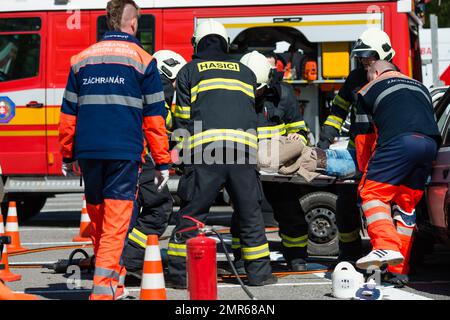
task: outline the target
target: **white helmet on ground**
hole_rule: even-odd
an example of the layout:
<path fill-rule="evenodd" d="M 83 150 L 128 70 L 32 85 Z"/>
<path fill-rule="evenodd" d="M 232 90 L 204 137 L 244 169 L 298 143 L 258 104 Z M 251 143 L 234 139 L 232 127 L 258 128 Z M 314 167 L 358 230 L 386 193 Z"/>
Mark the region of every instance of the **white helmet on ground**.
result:
<path fill-rule="evenodd" d="M 226 30 L 223 24 L 215 20 L 211 19 L 207 19 L 199 24 L 195 30 L 194 34 L 192 39 L 193 45 L 197 46 L 201 39 L 208 35 L 214 34 L 220 36 L 225 40 L 228 45 L 229 43 L 229 38 Z"/>
<path fill-rule="evenodd" d="M 176 77 L 180 69 L 186 64 L 186 60 L 179 54 L 173 51 L 169 50 L 159 50 L 152 55 L 157 61 L 157 67 L 160 73 L 166 75 L 169 79 L 174 80 Z"/>
<path fill-rule="evenodd" d="M 395 56 L 395 52 L 391 45 L 390 37 L 383 31 L 375 28 L 371 28 L 363 32 L 355 44 L 352 50 L 352 56 L 364 58 L 368 58 L 372 57 L 380 60 L 391 61 L 394 56 Z"/>
<path fill-rule="evenodd" d="M 262 54 L 256 51 L 251 52 L 246 54 L 241 58 L 240 62 L 250 68 L 256 76 L 258 86 L 257 90 L 265 86 L 269 83 L 270 74 L 272 68 L 266 57 Z"/>

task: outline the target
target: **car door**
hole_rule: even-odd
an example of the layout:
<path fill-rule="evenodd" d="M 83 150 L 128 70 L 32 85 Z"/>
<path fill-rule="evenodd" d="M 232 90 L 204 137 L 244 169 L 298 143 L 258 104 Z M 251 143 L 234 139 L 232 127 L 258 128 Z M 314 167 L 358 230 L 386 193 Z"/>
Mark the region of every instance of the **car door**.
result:
<path fill-rule="evenodd" d="M 443 140 L 436 159 L 434 163 L 430 182 L 427 189 L 427 199 L 426 199 L 429 211 L 429 216 L 431 224 L 438 229 L 446 229 L 446 221 L 444 211 L 444 203 L 446 195 L 449 189 L 450 177 L 450 88 L 448 88 L 444 95 L 435 94 L 434 97 L 438 97 L 439 101 L 435 105 L 435 112 L 439 129 L 440 129 Z"/>

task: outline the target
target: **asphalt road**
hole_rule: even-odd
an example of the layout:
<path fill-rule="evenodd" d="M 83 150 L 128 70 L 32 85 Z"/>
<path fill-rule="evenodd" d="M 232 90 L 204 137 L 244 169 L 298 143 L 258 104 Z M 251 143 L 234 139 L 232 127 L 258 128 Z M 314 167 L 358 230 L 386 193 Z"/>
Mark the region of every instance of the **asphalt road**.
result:
<path fill-rule="evenodd" d="M 22 275 L 22 281 L 8 283 L 9 287 L 18 292 L 32 293 L 43 299 L 87 299 L 92 285 L 92 273 L 81 272 L 79 281 L 72 281 L 77 274 L 59 274 L 50 269 L 41 266 L 51 265 L 60 259 L 67 259 L 73 249 L 65 249 L 11 256 L 9 260 L 12 272 Z M 60 196 L 49 200 L 39 215 L 31 220 L 20 223 L 21 244 L 29 249 L 74 245 L 72 238 L 77 235 L 82 202 L 80 194 Z M 450 251 L 437 247 L 435 253 L 426 257 L 424 263 L 411 278 L 411 283 L 406 288 L 400 289 L 384 286 L 382 290 L 385 300 L 422 300 L 427 299 L 450 300 Z M 332 295 L 331 273 L 317 273 L 315 274 L 291 274 L 280 277 L 277 284 L 249 289 L 258 299 L 277 300 L 336 300 Z M 249 298 L 239 286 L 233 283 L 220 281 L 218 285 L 218 295 L 220 300 L 248 300 Z M 275 271 L 284 271 L 286 267 L 277 249 L 280 240 L 277 234 L 273 232 L 268 234 L 271 246 L 272 264 Z M 333 263 L 334 257 L 311 257 L 307 266 L 311 269 L 323 269 Z M 168 300 L 182 300 L 189 298 L 186 290 L 167 289 Z M 127 287 L 135 300 L 139 298 L 139 282 L 127 283 Z M 226 207 L 213 207 L 213 212 L 229 212 L 232 208 Z M 218 253 L 219 266 L 225 265 L 225 258 L 223 253 Z M 167 248 L 167 240 L 162 240 L 160 244 L 161 249 Z M 225 234 L 226 242 L 230 243 L 231 236 Z M 92 248 L 85 248 L 88 253 L 92 253 Z M 169 234 L 169 229 L 164 236 Z"/>

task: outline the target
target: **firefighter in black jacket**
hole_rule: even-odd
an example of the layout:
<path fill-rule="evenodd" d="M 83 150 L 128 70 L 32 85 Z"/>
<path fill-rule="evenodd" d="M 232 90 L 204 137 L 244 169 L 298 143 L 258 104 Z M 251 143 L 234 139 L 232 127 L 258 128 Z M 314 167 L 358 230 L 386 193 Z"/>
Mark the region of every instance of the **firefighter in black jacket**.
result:
<path fill-rule="evenodd" d="M 174 138 L 183 136 L 182 147 L 182 159 L 184 163 L 192 163 L 190 172 L 185 171 L 185 175 L 193 175 L 194 187 L 189 198 L 189 202 L 178 214 L 178 220 L 168 245 L 168 285 L 177 288 L 186 288 L 186 240 L 196 235 L 196 231 L 182 231 L 187 228 L 195 227 L 194 223 L 182 216 L 189 216 L 204 222 L 211 207 L 222 187 L 226 187 L 234 204 L 235 212 L 239 216 L 241 249 L 248 278 L 248 284 L 257 286 L 275 283 L 277 279 L 271 272 L 269 246 L 265 235 L 263 218 L 261 210 L 262 189 L 256 169 L 257 143 L 255 101 L 256 78 L 252 71 L 243 64 L 231 60 L 227 57 L 228 45 L 228 37 L 224 26 L 216 21 L 209 19 L 198 25 L 193 38 L 195 53 L 192 61 L 181 69 L 177 79 L 176 106 L 174 114 Z"/>
<path fill-rule="evenodd" d="M 139 188 L 137 202 L 134 209 L 132 221 L 128 235 L 127 243 L 124 249 L 123 258 L 127 273 L 140 278 L 142 270 L 147 239 L 147 235 L 156 235 L 161 236 L 167 228 L 168 220 L 173 208 L 173 200 L 167 185 L 159 191 L 155 182 L 155 165 L 150 153 L 146 153 L 139 178 Z M 161 50 L 154 53 L 153 57 L 157 60 L 157 67 L 159 71 L 164 91 L 166 111 L 166 127 L 169 131 L 172 126 L 171 106 L 174 98 L 176 78 L 178 72 L 186 63 L 185 59 L 180 55 L 170 50 Z"/>
<path fill-rule="evenodd" d="M 270 139 L 276 136 L 287 135 L 288 140 L 299 140 L 307 145 L 307 128 L 299 109 L 296 97 L 291 86 L 269 78 L 271 71 L 271 66 L 265 56 L 254 51 L 243 56 L 240 61 L 250 68 L 255 74 L 259 85 L 256 94 L 256 107 L 258 118 L 258 140 Z M 294 271 L 306 271 L 306 263 L 304 259 L 307 255 L 308 225 L 303 214 L 295 192 L 298 188 L 286 183 L 264 183 L 263 188 L 268 204 L 273 210 L 274 215 L 279 224 L 280 234 L 282 241 L 282 251 L 290 269 Z M 242 263 L 240 259 L 240 245 L 237 221 L 233 221 L 232 228 L 232 247 L 238 269 Z"/>
<path fill-rule="evenodd" d="M 351 154 L 355 155 L 357 147 L 355 137 L 358 133 L 364 131 L 358 127 L 365 127 L 370 126 L 370 118 L 365 114 L 364 110 L 355 110 L 357 93 L 361 88 L 367 84 L 367 70 L 372 63 L 378 60 L 382 60 L 391 61 L 395 54 L 388 35 L 383 31 L 376 29 L 367 29 L 360 37 L 357 41 L 352 51 L 352 56 L 357 57 L 359 61 L 360 66 L 351 72 L 339 92 L 334 98 L 331 109 L 331 113 L 325 121 L 321 131 L 318 147 L 326 150 L 339 134 L 341 128 L 349 113 L 351 122 L 350 133 L 350 138 L 348 149 Z M 360 235 L 361 222 L 359 211 L 357 207 L 357 186 L 354 184 L 342 184 L 337 190 L 338 193 L 336 221 L 339 232 L 339 250 L 340 248 L 339 260 L 343 260 L 356 261 L 362 254 L 362 247 Z"/>

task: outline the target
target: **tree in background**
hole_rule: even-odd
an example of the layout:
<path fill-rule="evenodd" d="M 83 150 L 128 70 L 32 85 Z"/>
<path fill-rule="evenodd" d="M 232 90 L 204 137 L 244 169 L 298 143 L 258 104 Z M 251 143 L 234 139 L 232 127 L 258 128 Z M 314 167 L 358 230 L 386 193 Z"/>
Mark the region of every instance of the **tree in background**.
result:
<path fill-rule="evenodd" d="M 429 18 L 430 14 L 436 14 L 438 17 L 438 23 L 440 28 L 450 28 L 450 0 L 422 0 L 418 1 L 416 0 L 416 9 L 420 16 L 420 11 L 424 11 L 423 16 L 425 20 L 424 27 L 426 28 L 430 28 L 430 20 Z"/>

